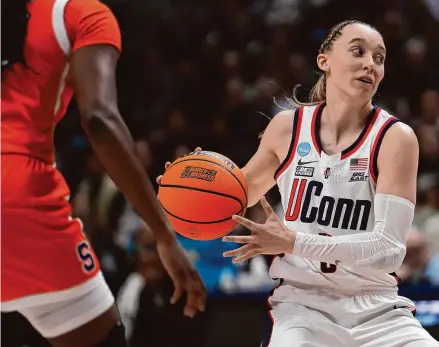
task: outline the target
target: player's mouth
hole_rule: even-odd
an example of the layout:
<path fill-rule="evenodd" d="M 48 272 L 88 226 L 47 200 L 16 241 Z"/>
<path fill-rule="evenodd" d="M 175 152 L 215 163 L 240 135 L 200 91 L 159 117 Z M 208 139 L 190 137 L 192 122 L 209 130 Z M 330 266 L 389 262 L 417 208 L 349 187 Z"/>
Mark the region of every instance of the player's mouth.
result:
<path fill-rule="evenodd" d="M 373 84 L 373 79 L 371 77 L 367 76 L 363 76 L 359 78 L 357 78 L 357 80 L 366 85 L 368 85 L 372 86 Z"/>

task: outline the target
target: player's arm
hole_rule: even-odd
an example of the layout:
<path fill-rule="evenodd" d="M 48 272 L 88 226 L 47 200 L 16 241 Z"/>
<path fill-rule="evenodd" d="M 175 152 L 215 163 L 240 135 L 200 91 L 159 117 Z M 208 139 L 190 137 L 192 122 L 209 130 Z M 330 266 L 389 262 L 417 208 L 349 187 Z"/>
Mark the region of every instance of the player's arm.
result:
<path fill-rule="evenodd" d="M 159 205 L 153 188 L 140 160 L 136 154 L 133 140 L 127 127 L 118 112 L 115 74 L 119 53 L 115 47 L 103 44 L 97 45 L 84 46 L 73 52 L 71 59 L 71 71 L 82 124 L 95 152 L 108 173 L 120 190 L 139 214 L 153 230 L 158 238 L 175 238 L 174 233 Z"/>
<path fill-rule="evenodd" d="M 293 123 L 294 111 L 290 110 L 286 110 L 279 113 L 272 119 L 265 130 L 256 153 L 252 157 L 241 170 L 245 177 L 248 187 L 248 208 L 259 202 L 263 195 L 276 184 L 274 177 L 276 171 L 280 165 L 280 160 L 277 153 L 279 148 L 285 147 L 285 143 L 289 140 L 291 140 Z M 159 185 L 161 181 L 162 174 L 155 179 Z M 165 169 L 171 166 L 171 162 L 165 163 Z M 195 151 L 202 150 L 198 146 Z"/>
<path fill-rule="evenodd" d="M 242 169 L 242 171 L 246 179 L 248 187 L 248 207 L 252 206 L 259 202 L 263 195 L 275 185 L 274 174 L 280 165 L 280 161 L 277 154 L 277 149 L 283 145 L 282 142 L 286 143 L 285 138 L 291 138 L 293 122 L 294 111 L 290 110 L 286 110 L 279 113 L 274 117 L 268 125 L 263 135 L 258 148 L 256 152 L 249 161 Z"/>
<path fill-rule="evenodd" d="M 64 18 L 67 32 L 72 46 L 70 60 L 70 71 L 83 127 L 88 136 L 96 154 L 108 173 L 120 190 L 140 215 L 156 234 L 157 239 L 173 239 L 175 236 L 155 197 L 155 193 L 141 162 L 137 156 L 132 138 L 118 111 L 115 72 L 121 49 L 121 39 L 119 26 L 115 18 L 109 9 L 99 1 L 92 1 L 70 0 L 66 6 Z"/>
<path fill-rule="evenodd" d="M 375 224 L 372 232 L 350 235 L 327 237 L 296 232 L 293 253 L 301 257 L 331 263 L 341 263 L 342 265 L 370 267 L 384 270 L 390 272 L 395 271 L 402 263 L 405 256 L 407 236 L 413 222 L 416 191 L 416 180 L 419 149 L 417 139 L 411 128 L 401 123 L 397 123 L 392 126 L 384 137 L 378 157 L 378 165 L 379 173 L 374 206 Z"/>
<path fill-rule="evenodd" d="M 177 302 L 183 294 L 187 292 L 187 301 L 184 310 L 185 315 L 192 316 L 199 310 L 204 310 L 206 294 L 204 286 L 198 274 L 180 246 L 172 228 L 159 204 L 148 176 L 136 152 L 132 138 L 118 111 L 115 73 L 120 51 L 120 31 L 116 20 L 109 9 L 99 1 L 70 0 L 66 6 L 65 17 L 73 48 L 70 60 L 71 72 L 82 123 L 96 154 L 110 176 L 118 187 L 140 216 L 152 230 L 157 243 L 157 251 L 163 264 L 174 284 L 174 293 L 171 299 L 172 304 Z"/>

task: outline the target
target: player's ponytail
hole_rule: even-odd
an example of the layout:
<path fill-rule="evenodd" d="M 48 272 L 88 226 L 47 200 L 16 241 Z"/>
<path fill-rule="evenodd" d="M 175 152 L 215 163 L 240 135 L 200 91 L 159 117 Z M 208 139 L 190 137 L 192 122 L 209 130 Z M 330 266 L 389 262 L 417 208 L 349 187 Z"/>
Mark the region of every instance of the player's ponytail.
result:
<path fill-rule="evenodd" d="M 326 99 L 326 76 L 325 74 L 321 74 L 317 82 L 313 87 L 311 90 L 310 95 L 310 102 L 313 103 L 320 103 L 325 101 Z"/>
<path fill-rule="evenodd" d="M 287 99 L 290 105 L 296 108 L 306 106 L 311 106 L 319 104 L 326 101 L 326 74 L 321 74 L 318 80 L 311 90 L 309 96 L 309 102 L 300 102 L 297 96 L 297 91 L 300 85 L 296 85 L 293 91 L 292 97 Z"/>
<path fill-rule="evenodd" d="M 2 16 L 1 23 L 2 41 L 1 58 L 2 78 L 3 80 L 3 73 L 15 63 L 21 63 L 26 65 L 24 54 L 24 45 L 26 36 L 29 17 L 29 13 L 27 11 L 27 3 L 31 0 L 1 0 L 1 8 Z"/>

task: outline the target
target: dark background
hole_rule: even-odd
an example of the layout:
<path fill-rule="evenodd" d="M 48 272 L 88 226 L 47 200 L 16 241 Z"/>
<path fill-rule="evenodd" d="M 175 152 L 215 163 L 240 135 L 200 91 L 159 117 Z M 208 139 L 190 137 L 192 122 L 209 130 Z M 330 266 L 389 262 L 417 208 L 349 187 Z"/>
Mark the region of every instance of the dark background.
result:
<path fill-rule="evenodd" d="M 123 38 L 123 52 L 118 68 L 118 86 L 120 110 L 130 129 L 152 180 L 163 171 L 163 165 L 198 146 L 225 154 L 242 167 L 258 147 L 258 135 L 281 107 L 288 107 L 285 99 L 296 84 L 301 84 L 300 95 L 304 98 L 317 79 L 316 53 L 329 28 L 338 22 L 347 19 L 358 19 L 374 25 L 382 34 L 387 45 L 386 75 L 374 101 L 413 127 L 418 135 L 421 150 L 418 183 L 418 198 L 414 227 L 409 238 L 407 257 L 399 273 L 402 280 L 400 293 L 418 302 L 418 319 L 439 340 L 439 32 L 439 2 L 435 0 L 253 0 L 121 1 L 108 1 L 119 21 Z M 145 287 L 133 291 L 128 298 L 140 298 L 129 324 L 133 325 L 130 335 L 133 347 L 154 346 L 172 347 L 186 345 L 211 347 L 259 346 L 266 297 L 273 284 L 266 274 L 269 258 L 260 258 L 238 267 L 220 256 L 226 246 L 221 241 L 197 242 L 181 238 L 182 243 L 194 261 L 209 290 L 208 311 L 192 322 L 181 316 L 180 309 L 166 304 L 171 288 L 158 263 L 149 231 L 130 209 L 94 156 L 81 129 L 73 101 L 70 109 L 56 131 L 57 163 L 71 188 L 74 214 L 80 217 L 99 257 L 106 279 L 120 301 L 121 291 L 137 273 L 147 279 Z M 2 315 L 2 338 L 12 339 L 5 346 L 44 345 L 21 317 L 13 314 Z M 264 214 L 257 205 L 247 213 L 253 220 L 263 220 Z M 268 199 L 281 211 L 278 192 L 273 188 Z M 148 266 L 158 270 L 151 275 L 143 272 Z M 121 310 L 125 310 L 125 304 L 120 302 Z"/>

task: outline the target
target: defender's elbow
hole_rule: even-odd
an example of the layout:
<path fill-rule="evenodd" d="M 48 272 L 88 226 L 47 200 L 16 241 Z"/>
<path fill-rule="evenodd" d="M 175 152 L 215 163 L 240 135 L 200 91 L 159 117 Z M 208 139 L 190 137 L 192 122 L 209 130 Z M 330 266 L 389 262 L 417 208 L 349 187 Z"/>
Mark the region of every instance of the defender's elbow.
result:
<path fill-rule="evenodd" d="M 98 136 L 101 134 L 106 132 L 112 128 L 117 126 L 121 121 L 120 117 L 117 112 L 101 107 L 97 107 L 90 110 L 84 111 L 81 115 L 81 124 L 90 136 Z"/>

